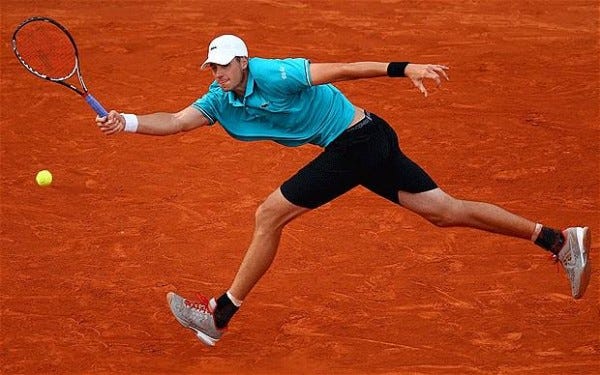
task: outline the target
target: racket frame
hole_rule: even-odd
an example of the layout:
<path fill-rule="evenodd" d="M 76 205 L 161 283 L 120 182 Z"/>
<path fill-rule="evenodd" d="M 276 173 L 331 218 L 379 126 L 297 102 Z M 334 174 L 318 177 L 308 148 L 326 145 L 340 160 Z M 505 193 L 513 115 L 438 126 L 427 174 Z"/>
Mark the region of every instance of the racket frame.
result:
<path fill-rule="evenodd" d="M 35 16 L 27 19 L 17 26 L 12 36 L 12 48 L 15 55 L 19 61 L 29 72 L 38 77 L 46 80 L 60 84 L 72 90 L 84 98 L 89 105 L 94 109 L 99 116 L 103 117 L 107 115 L 107 112 L 99 102 L 89 93 L 84 81 L 80 66 L 79 53 L 76 43 L 70 32 L 62 25 L 58 22 L 48 17 Z M 51 77 L 36 70 L 27 63 L 20 54 L 17 47 L 17 34 L 23 27 L 32 22 L 40 22 L 40 21 L 50 23 L 59 28 L 68 38 L 73 46 L 75 56 L 75 63 L 73 68 L 69 74 L 64 77 Z M 66 81 L 71 78 L 76 73 L 82 89 Z"/>

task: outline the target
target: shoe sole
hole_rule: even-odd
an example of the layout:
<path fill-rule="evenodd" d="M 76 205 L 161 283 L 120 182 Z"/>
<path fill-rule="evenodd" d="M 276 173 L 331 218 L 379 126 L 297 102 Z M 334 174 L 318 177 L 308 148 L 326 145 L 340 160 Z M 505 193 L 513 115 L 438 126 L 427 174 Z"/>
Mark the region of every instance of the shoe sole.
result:
<path fill-rule="evenodd" d="M 572 296 L 576 299 L 580 299 L 584 294 L 586 290 L 590 280 L 592 267 L 590 258 L 591 240 L 591 233 L 588 227 L 583 227 L 585 228 L 578 229 L 577 232 L 579 243 L 578 243 L 583 252 L 587 257 L 586 262 L 582 275 L 579 294 Z"/>
<path fill-rule="evenodd" d="M 171 304 L 171 301 L 175 293 L 169 292 L 166 297 L 167 298 L 167 302 L 172 313 L 175 318 L 182 326 L 191 330 L 195 332 L 198 339 L 204 344 L 208 346 L 214 346 L 218 340 L 213 338 L 198 330 L 188 325 L 188 323 L 180 319 L 175 312 Z"/>

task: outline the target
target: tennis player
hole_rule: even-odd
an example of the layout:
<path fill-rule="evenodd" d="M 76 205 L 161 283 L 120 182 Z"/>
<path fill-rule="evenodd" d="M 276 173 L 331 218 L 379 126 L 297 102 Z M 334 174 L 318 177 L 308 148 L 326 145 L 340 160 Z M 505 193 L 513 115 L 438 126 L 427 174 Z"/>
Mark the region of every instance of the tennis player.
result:
<path fill-rule="evenodd" d="M 124 114 L 111 110 L 107 117 L 96 117 L 97 125 L 106 134 L 125 132 L 153 135 L 168 135 L 219 123 L 232 137 L 242 141 L 269 140 L 291 147 L 309 143 L 323 147 L 322 153 L 273 191 L 257 209 L 253 237 L 231 286 L 218 299 L 200 296 L 198 300 L 186 299 L 172 292 L 167 295 L 168 304 L 175 317 L 183 326 L 194 330 L 201 342 L 212 346 L 220 339 L 233 315 L 237 312 L 243 301 L 270 266 L 275 256 L 283 228 L 293 219 L 330 201 L 359 185 L 421 216 L 439 227 L 463 226 L 529 240 L 553 254 L 566 270 L 573 298 L 582 298 L 589 280 L 590 266 L 588 256 L 591 234 L 587 227 L 573 227 L 560 231 L 523 218 L 492 204 L 457 199 L 444 192 L 424 170 L 412 161 L 400 150 L 395 132 L 387 122 L 378 116 L 351 103 L 332 83 L 339 81 L 376 77 L 408 77 L 423 95 L 429 94 L 423 82 L 428 79 L 439 85 L 447 78 L 447 66 L 396 62 L 315 63 L 303 58 L 274 59 L 250 58 L 245 43 L 234 35 L 222 35 L 213 40 L 208 47 L 208 57 L 200 68 L 212 71 L 214 79 L 207 92 L 189 106 L 176 113 L 156 113 L 144 115 Z"/>

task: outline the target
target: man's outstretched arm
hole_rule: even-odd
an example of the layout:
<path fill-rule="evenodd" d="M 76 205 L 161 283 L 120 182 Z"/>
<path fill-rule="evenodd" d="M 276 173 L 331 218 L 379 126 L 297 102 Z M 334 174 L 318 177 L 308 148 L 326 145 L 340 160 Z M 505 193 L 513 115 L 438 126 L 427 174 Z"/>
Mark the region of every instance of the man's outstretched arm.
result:
<path fill-rule="evenodd" d="M 437 86 L 441 86 L 441 78 L 449 79 L 445 71 L 449 69 L 447 66 L 435 64 L 417 64 L 402 62 L 355 62 L 351 63 L 310 63 L 311 84 L 316 85 L 341 81 L 387 76 L 396 77 L 400 77 L 405 76 L 411 79 L 414 85 L 427 97 L 428 93 L 423 83 L 424 79 L 430 79 L 434 80 Z"/>
<path fill-rule="evenodd" d="M 192 106 L 190 106 L 178 112 L 174 113 L 167 113 L 161 112 L 144 115 L 122 114 L 113 110 L 105 117 L 97 117 L 96 122 L 101 131 L 108 135 L 123 131 L 140 133 L 150 135 L 168 135 L 191 130 L 209 124 L 208 119 L 199 111 Z"/>

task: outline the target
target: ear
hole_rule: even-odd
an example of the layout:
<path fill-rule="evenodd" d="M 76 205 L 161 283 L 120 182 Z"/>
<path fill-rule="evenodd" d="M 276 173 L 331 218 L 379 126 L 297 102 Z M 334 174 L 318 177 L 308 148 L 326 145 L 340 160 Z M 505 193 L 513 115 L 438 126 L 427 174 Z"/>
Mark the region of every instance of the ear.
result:
<path fill-rule="evenodd" d="M 242 69 L 246 69 L 248 66 L 248 57 L 239 57 L 240 64 L 242 68 Z"/>

